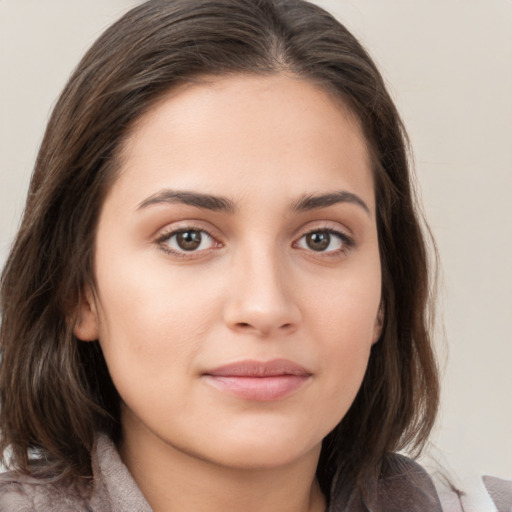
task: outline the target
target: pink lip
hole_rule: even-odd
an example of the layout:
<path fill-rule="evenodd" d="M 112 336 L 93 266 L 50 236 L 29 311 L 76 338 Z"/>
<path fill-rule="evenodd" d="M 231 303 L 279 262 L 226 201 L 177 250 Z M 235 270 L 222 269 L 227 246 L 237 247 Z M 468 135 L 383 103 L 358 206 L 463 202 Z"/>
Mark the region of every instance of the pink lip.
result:
<path fill-rule="evenodd" d="M 300 388 L 313 374 L 298 364 L 282 359 L 277 359 L 267 362 L 249 361 L 243 361 L 226 365 L 206 372 L 203 375 L 207 382 L 217 389 L 247 400 L 262 401 L 269 401 L 281 399 L 290 395 Z"/>

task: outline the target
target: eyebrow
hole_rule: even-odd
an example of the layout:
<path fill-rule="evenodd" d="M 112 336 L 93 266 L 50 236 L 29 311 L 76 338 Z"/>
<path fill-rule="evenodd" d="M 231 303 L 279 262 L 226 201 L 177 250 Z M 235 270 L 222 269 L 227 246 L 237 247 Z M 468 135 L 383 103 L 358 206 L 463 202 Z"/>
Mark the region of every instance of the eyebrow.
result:
<path fill-rule="evenodd" d="M 235 203 L 230 199 L 220 196 L 196 192 L 165 189 L 152 195 L 140 203 L 137 210 L 143 209 L 153 205 L 169 203 L 179 203 L 213 211 L 231 213 L 235 213 L 236 209 Z M 338 192 L 322 194 L 312 194 L 303 196 L 293 203 L 291 207 L 291 211 L 302 212 L 324 208 L 340 203 L 350 203 L 358 205 L 370 216 L 370 211 L 368 206 L 358 195 L 345 191 L 338 191 Z"/>
<path fill-rule="evenodd" d="M 137 209 L 142 209 L 154 205 L 165 203 L 179 203 L 196 207 L 213 211 L 217 211 L 231 213 L 235 212 L 235 203 L 229 199 L 219 196 L 195 192 L 170 190 L 169 188 L 152 195 L 140 203 Z"/>
<path fill-rule="evenodd" d="M 313 195 L 308 195 L 301 197 L 298 201 L 293 204 L 292 209 L 299 212 L 308 211 L 328 207 L 335 204 L 342 203 L 351 203 L 359 206 L 369 215 L 371 214 L 368 206 L 358 195 L 345 191 L 337 191 L 339 192 Z"/>

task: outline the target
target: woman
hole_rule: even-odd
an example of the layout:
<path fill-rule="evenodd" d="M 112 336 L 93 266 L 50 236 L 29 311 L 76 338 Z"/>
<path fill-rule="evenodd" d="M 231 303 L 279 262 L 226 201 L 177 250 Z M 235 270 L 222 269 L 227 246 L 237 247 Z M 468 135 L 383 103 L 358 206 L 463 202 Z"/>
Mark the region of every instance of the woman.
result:
<path fill-rule="evenodd" d="M 2 449 L 12 449 L 12 470 L 0 483 L 0 510 L 370 510 L 439 510 L 439 501 L 429 477 L 416 463 L 392 453 L 405 448 L 419 453 L 434 423 L 438 400 L 437 372 L 428 331 L 429 278 L 426 251 L 411 188 L 403 126 L 374 63 L 349 32 L 325 11 L 306 2 L 291 0 L 149 1 L 131 11 L 104 33 L 80 63 L 53 111 L 36 164 L 22 225 L 4 270 L 2 282 L 2 363 L 0 375 Z"/>

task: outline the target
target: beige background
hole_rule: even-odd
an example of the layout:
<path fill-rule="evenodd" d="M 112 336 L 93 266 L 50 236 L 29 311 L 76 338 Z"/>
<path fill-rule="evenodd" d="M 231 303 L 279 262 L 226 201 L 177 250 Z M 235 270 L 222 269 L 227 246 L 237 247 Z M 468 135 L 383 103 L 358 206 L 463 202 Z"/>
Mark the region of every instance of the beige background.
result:
<path fill-rule="evenodd" d="M 445 366 L 442 411 L 430 453 L 472 494 L 480 487 L 478 475 L 488 473 L 512 479 L 512 336 L 510 327 L 512 305 L 512 0 L 326 0 L 316 2 L 332 11 L 362 40 L 379 64 L 405 120 L 415 151 L 417 172 L 427 216 L 438 243 L 443 269 L 439 307 L 444 318 L 445 334 L 438 336 L 438 347 Z M 107 25 L 137 1 L 131 0 L 0 0 L 0 265 L 4 261 L 22 210 L 29 177 L 48 114 L 68 75 L 86 49 Z M 482 496 L 479 511 L 486 506 Z"/>

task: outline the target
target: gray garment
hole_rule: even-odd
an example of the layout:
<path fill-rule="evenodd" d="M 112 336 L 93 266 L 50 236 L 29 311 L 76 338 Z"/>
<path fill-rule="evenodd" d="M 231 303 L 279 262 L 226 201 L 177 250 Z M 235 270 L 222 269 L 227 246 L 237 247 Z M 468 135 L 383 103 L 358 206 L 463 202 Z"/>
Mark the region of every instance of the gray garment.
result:
<path fill-rule="evenodd" d="M 128 470 L 121 460 L 115 447 L 109 438 L 102 435 L 98 437 L 92 458 L 93 480 L 92 486 L 85 483 L 82 489 L 78 488 L 72 491 L 69 486 L 62 482 L 53 483 L 23 475 L 16 474 L 12 472 L 0 475 L 0 512 L 152 512 L 151 508 L 145 499 Z"/>
<path fill-rule="evenodd" d="M 495 477 L 486 475 L 482 477 L 484 483 L 489 494 L 497 508 L 498 512 L 512 512 L 512 480 L 505 480 Z"/>
<path fill-rule="evenodd" d="M 106 436 L 99 436 L 92 456 L 93 476 L 92 486 L 85 481 L 82 489 L 70 490 L 70 486 L 61 481 L 54 483 L 10 472 L 0 475 L 0 512 L 152 512 L 151 508 L 145 499 L 126 467 L 122 462 L 114 445 Z M 387 474 L 379 484 L 379 502 L 374 509 L 378 512 L 441 512 L 441 506 L 432 482 L 424 470 L 418 465 L 405 457 L 393 456 L 392 462 L 387 464 Z M 348 506 L 342 506 L 333 499 L 328 508 L 328 512 L 358 512 L 366 509 L 351 499 Z"/>

